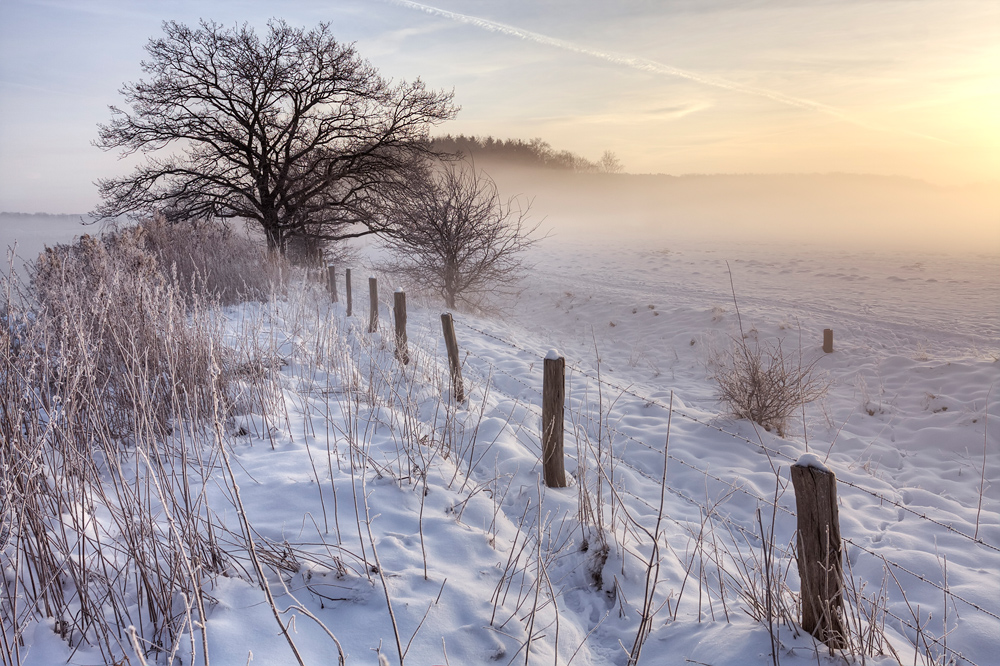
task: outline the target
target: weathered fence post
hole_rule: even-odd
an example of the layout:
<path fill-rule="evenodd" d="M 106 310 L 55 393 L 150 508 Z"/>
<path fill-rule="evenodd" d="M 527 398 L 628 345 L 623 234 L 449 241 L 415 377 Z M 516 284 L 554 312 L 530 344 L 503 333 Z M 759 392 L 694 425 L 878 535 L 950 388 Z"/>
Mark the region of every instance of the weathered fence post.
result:
<path fill-rule="evenodd" d="M 464 393 L 464 386 L 461 371 L 461 366 L 453 318 L 450 313 L 445 313 L 441 315 L 443 334 L 448 355 L 451 382 L 452 396 L 457 403 L 464 402 L 465 398 Z"/>
<path fill-rule="evenodd" d="M 407 320 L 406 301 L 405 293 L 401 288 L 397 288 L 394 294 L 394 312 L 396 347 L 396 357 L 404 365 L 409 363 L 406 327 Z"/>
<path fill-rule="evenodd" d="M 805 630 L 833 649 L 846 648 L 844 620 L 842 550 L 837 503 L 835 474 L 824 465 L 816 455 L 807 453 L 801 456 L 791 468 L 791 477 L 795 494 L 797 512 L 797 553 L 802 613 L 801 624 Z"/>
<path fill-rule="evenodd" d="M 328 289 L 331 294 L 331 298 L 334 303 L 338 302 L 338 293 L 336 281 L 336 273 L 335 266 L 331 264 L 327 268 L 327 283 Z"/>
<path fill-rule="evenodd" d="M 345 272 L 345 283 L 346 291 L 345 295 L 346 299 L 346 316 L 352 316 L 352 283 L 351 276 L 352 272 L 350 268 L 347 268 Z"/>
<path fill-rule="evenodd" d="M 543 371 L 542 437 L 543 473 L 546 486 L 560 488 L 567 487 L 564 464 L 564 410 L 565 388 L 565 359 L 552 349 L 545 357 Z"/>
<path fill-rule="evenodd" d="M 377 280 L 375 276 L 370 276 L 369 279 L 370 305 L 370 315 L 369 332 L 372 333 L 378 330 L 378 295 Z"/>
<path fill-rule="evenodd" d="M 833 353 L 833 329 L 824 329 L 823 334 L 823 346 L 822 348 L 825 353 Z"/>

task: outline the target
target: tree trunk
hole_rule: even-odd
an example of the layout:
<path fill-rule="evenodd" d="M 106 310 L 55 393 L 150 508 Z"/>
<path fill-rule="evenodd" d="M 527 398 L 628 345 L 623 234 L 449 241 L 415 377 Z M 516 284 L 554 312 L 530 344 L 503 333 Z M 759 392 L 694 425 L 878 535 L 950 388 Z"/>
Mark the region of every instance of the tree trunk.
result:
<path fill-rule="evenodd" d="M 265 236 L 269 253 L 284 255 L 285 251 L 285 241 L 279 227 L 275 226 L 264 226 Z"/>

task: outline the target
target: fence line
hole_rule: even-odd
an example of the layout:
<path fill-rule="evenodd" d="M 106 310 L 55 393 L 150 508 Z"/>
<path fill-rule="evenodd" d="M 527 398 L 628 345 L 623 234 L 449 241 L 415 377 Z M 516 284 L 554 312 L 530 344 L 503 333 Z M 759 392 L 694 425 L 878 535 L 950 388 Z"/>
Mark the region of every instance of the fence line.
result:
<path fill-rule="evenodd" d="M 567 363 L 570 369 L 582 376 L 636 398 L 647 404 L 656 405 L 693 422 L 745 442 L 789 461 L 795 460 L 787 454 L 705 421 L 623 386 L 593 375 L 576 365 Z M 844 536 L 845 543 L 881 561 L 883 565 L 901 571 L 975 610 L 997 620 L 1000 616 L 936 582 Z M 747 527 L 668 484 L 665 490 L 700 510 L 706 520 L 735 529 L 751 542 L 765 538 L 755 530 Z M 992 550 L 1000 552 L 1000 548 L 908 507 L 892 499 L 850 481 L 838 479 L 839 483 L 863 492 L 887 504 L 908 512 L 919 518 Z M 927 649 L 929 643 L 973 666 L 978 664 L 906 619 L 894 613 L 884 605 L 878 610 L 901 625 L 917 633 L 917 638 Z M 745 494 L 761 503 L 793 516 L 794 512 L 743 487 L 729 482 L 695 465 L 668 453 L 668 458 L 733 490 Z M 514 381 L 532 393 L 541 396 L 541 391 L 513 374 L 496 366 L 494 362 L 477 353 L 466 350 L 466 354 L 486 364 L 491 369 L 488 376 L 470 366 L 486 385 L 495 384 L 495 375 L 500 374 Z M 569 409 L 571 414 L 605 429 L 608 433 L 622 437 L 655 452 L 660 451 L 639 439 L 608 425 L 602 425 L 600 420 L 582 410 Z M 529 356 L 542 356 L 517 344 L 464 322 L 459 322 L 467 328 Z M 609 451 L 616 462 L 659 486 L 662 481 Z M 692 537 L 697 537 L 694 524 L 668 516 L 664 517 Z M 616 487 L 613 491 L 629 497 L 651 509 L 656 510 L 645 499 L 622 487 Z M 526 409 L 540 417 L 542 411 L 532 401 L 522 402 Z M 794 558 L 796 553 L 775 544 L 775 549 L 782 557 Z"/>
<path fill-rule="evenodd" d="M 879 560 L 884 564 L 903 572 L 974 609 L 1000 621 L 1000 616 L 920 574 L 844 536 L 842 541 Z M 1000 548 L 908 507 L 896 501 L 848 480 L 838 479 L 839 483 L 865 493 L 887 504 L 904 510 L 922 519 L 989 549 L 1000 552 Z M 668 484 L 667 491 L 705 512 L 708 520 L 732 527 L 753 541 L 764 537 L 701 503 Z M 795 516 L 794 512 L 745 488 L 726 481 L 668 452 L 668 458 L 724 485 L 737 492 L 741 492 L 773 509 Z M 594 376 L 575 365 L 567 363 L 568 367 L 583 376 L 650 404 L 655 404 L 671 412 L 670 406 L 604 379 Z M 746 442 L 788 460 L 794 460 L 782 452 L 684 413 L 674 408 L 672 412 L 699 424 Z M 603 428 L 610 434 L 621 436 L 654 452 L 658 450 L 641 440 L 608 425 L 604 425 L 588 413 L 570 408 L 570 414 Z M 541 395 L 540 391 L 520 378 L 496 366 L 494 362 L 469 350 L 468 354 L 487 364 L 494 374 L 499 373 L 513 380 L 534 394 Z M 978 665 L 934 636 L 924 633 L 919 639 L 934 644 L 944 651 L 974 666 Z M 512 342 L 462 322 L 468 328 L 527 355 L 536 354 Z M 644 477 L 650 482 L 659 484 L 661 480 L 619 457 L 611 453 L 617 463 Z M 882 612 L 920 635 L 923 630 L 883 607 Z M 653 509 L 646 500 L 623 488 L 617 488 L 615 492 L 620 492 Z M 691 536 L 695 536 L 691 527 L 667 515 L 669 520 Z M 776 550 L 784 557 L 793 558 L 795 554 L 777 545 Z"/>
<path fill-rule="evenodd" d="M 726 486 L 790 516 L 795 517 L 795 512 L 766 498 L 725 480 L 672 454 L 668 454 L 668 458 Z M 1000 551 L 1000 549 L 980 539 L 975 539 L 969 535 L 946 524 L 927 516 L 847 480 L 838 478 L 838 482 L 866 493 L 889 504 L 905 510 L 919 517 L 991 549 Z M 539 391 L 519 378 L 497 367 L 489 360 L 471 351 L 469 354 L 485 362 L 496 372 L 503 374 L 528 389 L 540 395 Z M 654 447 L 628 434 L 606 425 L 608 432 L 624 437 L 652 451 L 657 452 Z M 616 460 L 633 471 L 657 483 L 660 483 L 650 475 L 622 458 L 615 456 Z M 571 409 L 571 413 L 588 420 L 592 423 L 596 422 L 593 416 Z M 897 564 L 899 569 L 927 582 L 933 583 Z M 879 557 L 885 557 L 859 546 L 860 550 Z M 958 595 L 936 585 L 944 593 L 958 597 Z M 668 490 L 683 497 L 680 492 L 668 485 Z M 704 509 L 708 509 L 696 501 L 685 498 Z M 959 599 L 965 603 L 975 605 L 965 599 Z M 646 398 L 637 395 L 641 400 Z M 594 378 L 584 373 L 586 377 Z M 635 497 L 633 493 L 627 493 Z M 992 615 L 989 611 L 983 611 Z"/>
<path fill-rule="evenodd" d="M 656 399 L 641 395 L 633 390 L 594 376 L 574 364 L 567 363 L 567 367 L 593 380 L 644 401 L 648 404 L 654 404 L 684 418 L 760 448 L 769 453 L 783 458 L 791 462 L 796 460 L 790 456 L 761 442 L 755 441 L 701 420 L 663 403 Z M 895 500 L 845 479 L 837 478 L 839 483 L 866 493 L 884 503 L 900 509 L 993 551 L 1000 552 L 999 547 L 913 509 Z M 498 341 L 514 349 L 530 355 L 535 353 L 514 343 L 465 323 L 461 322 L 467 328 Z M 504 374 L 519 382 L 530 389 L 535 390 L 516 377 L 500 370 Z"/>
<path fill-rule="evenodd" d="M 674 461 L 717 481 L 735 492 L 741 492 L 763 504 L 786 513 L 792 517 L 796 516 L 794 512 L 764 497 L 718 477 L 668 452 L 668 459 Z M 734 527 L 742 533 L 758 538 L 753 531 L 713 510 L 668 484 L 666 490 L 693 505 L 705 511 L 709 518 Z M 616 462 L 659 486 L 661 480 L 612 453 L 612 456 Z M 490 366 L 491 371 L 503 374 L 520 383 L 530 390 L 541 395 L 538 390 L 526 384 L 518 378 L 497 367 L 489 360 L 471 351 L 466 351 L 469 355 L 474 356 Z M 660 453 L 659 450 L 626 433 L 607 427 L 609 432 L 631 440 L 656 453 Z M 624 488 L 615 488 L 616 492 L 624 493 L 655 511 L 656 509 L 643 498 Z M 594 417 L 571 409 L 572 413 L 594 423 Z M 532 403 L 526 403 L 526 408 L 540 416 L 542 412 Z M 667 518 L 686 531 L 691 531 L 678 521 L 668 516 Z M 792 556 L 786 549 L 779 549 L 785 556 Z M 476 370 L 476 374 L 485 380 L 485 376 Z"/>
<path fill-rule="evenodd" d="M 795 513 L 787 508 L 745 488 L 723 479 L 691 463 L 672 454 L 668 453 L 668 459 L 674 461 L 722 484 L 737 492 L 740 492 L 760 502 L 794 517 Z M 599 420 L 589 414 L 569 408 L 569 411 L 582 419 L 586 419 L 592 424 L 597 423 L 599 427 L 605 427 L 609 433 L 613 433 L 644 447 L 659 454 L 659 450 L 643 441 L 610 426 L 601 426 Z M 493 371 L 507 376 L 533 392 L 541 395 L 538 390 L 530 386 L 515 376 L 497 367 L 489 360 L 471 351 L 467 353 L 488 364 Z M 649 476 L 646 472 L 636 467 L 624 459 L 616 456 L 616 459 L 630 469 L 644 476 Z M 660 481 L 648 477 L 658 483 Z"/>

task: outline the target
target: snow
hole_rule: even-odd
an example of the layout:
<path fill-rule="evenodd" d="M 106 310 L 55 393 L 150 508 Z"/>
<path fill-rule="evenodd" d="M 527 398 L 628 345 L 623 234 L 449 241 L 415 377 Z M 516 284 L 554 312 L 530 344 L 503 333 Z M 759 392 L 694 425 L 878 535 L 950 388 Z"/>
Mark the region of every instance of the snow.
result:
<path fill-rule="evenodd" d="M 562 357 L 558 350 L 554 349 L 550 349 L 545 356 L 545 360 L 558 360 Z"/>
<path fill-rule="evenodd" d="M 819 469 L 820 471 L 829 473 L 830 471 L 823 462 L 820 457 L 813 453 L 806 452 L 799 456 L 794 466 Z"/>
<path fill-rule="evenodd" d="M 914 626 L 924 627 L 934 653 L 962 663 L 993 664 L 1000 628 L 1000 492 L 1000 411 L 993 387 L 1000 379 L 1000 273 L 996 256 L 898 255 L 740 244 L 575 243 L 554 239 L 538 245 L 522 298 L 495 318 L 454 313 L 468 401 L 460 406 L 441 401 L 448 374 L 438 303 L 414 293 L 407 303 L 411 365 L 400 369 L 388 347 L 317 288 L 289 301 L 231 307 L 225 311 L 232 336 L 246 330 L 287 363 L 278 374 L 273 412 L 249 401 L 234 416 L 228 443 L 245 511 L 259 546 L 284 565 L 266 568 L 268 584 L 306 664 L 333 663 L 337 649 L 313 615 L 341 642 L 349 664 L 399 663 L 390 605 L 408 664 L 524 663 L 527 640 L 531 664 L 624 665 L 635 638 L 654 533 L 660 536 L 655 615 L 641 664 L 737 666 L 773 664 L 769 627 L 748 617 L 739 593 L 720 595 L 717 562 L 727 561 L 726 586 L 741 576 L 733 556 L 759 559 L 762 528 L 781 554 L 794 544 L 795 505 L 787 468 L 794 463 L 835 471 L 849 579 L 869 597 L 885 582 L 887 638 L 905 660 L 913 657 Z M 716 399 L 711 371 L 739 331 L 726 262 L 730 265 L 745 334 L 781 344 L 831 381 L 828 396 L 796 415 L 785 439 L 727 415 Z M 207 632 L 211 664 L 293 663 L 293 656 L 255 579 L 242 575 L 212 577 Z M 540 482 L 541 358 L 566 358 L 566 467 L 576 487 L 550 492 Z M 97 648 L 65 645 L 45 620 L 26 630 L 22 664 L 98 663 Z M 843 663 L 800 631 L 776 625 L 780 662 L 788 666 Z M 231 490 L 221 473 L 206 501 L 239 533 Z M 610 545 L 602 554 L 595 526 L 579 524 L 583 500 L 594 501 Z M 822 354 L 822 328 L 834 328 L 838 354 Z M 789 589 L 798 590 L 797 571 L 781 560 Z M 867 664 L 896 664 L 891 656 L 867 657 Z M 198 629 L 193 662 L 203 662 Z M 186 643 L 179 654 L 184 665 L 193 659 Z M 675 410 L 666 442 L 671 391 Z"/>

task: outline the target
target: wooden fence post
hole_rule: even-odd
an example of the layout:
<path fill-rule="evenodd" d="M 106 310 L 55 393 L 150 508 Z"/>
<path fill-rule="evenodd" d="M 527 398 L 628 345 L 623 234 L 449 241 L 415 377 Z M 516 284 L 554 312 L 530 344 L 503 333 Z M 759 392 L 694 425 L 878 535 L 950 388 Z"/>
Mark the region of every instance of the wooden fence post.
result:
<path fill-rule="evenodd" d="M 352 316 L 352 283 L 351 276 L 352 272 L 350 268 L 347 268 L 345 272 L 346 302 L 346 316 Z"/>
<path fill-rule="evenodd" d="M 461 371 L 461 366 L 453 318 L 450 313 L 443 313 L 441 317 L 443 333 L 449 361 L 452 395 L 457 404 L 465 401 L 464 392 L 464 386 Z"/>
<path fill-rule="evenodd" d="M 837 503 L 835 474 L 824 465 L 816 455 L 807 453 L 801 456 L 791 468 L 791 477 L 795 494 L 797 513 L 797 561 L 800 580 L 801 622 L 802 628 L 833 649 L 846 648 L 844 619 L 842 551 Z"/>
<path fill-rule="evenodd" d="M 833 329 L 824 329 L 823 334 L 823 346 L 822 348 L 825 353 L 833 353 Z"/>
<path fill-rule="evenodd" d="M 338 293 L 336 281 L 336 272 L 334 264 L 327 267 L 327 283 L 328 289 L 331 294 L 331 298 L 334 303 L 338 302 Z"/>
<path fill-rule="evenodd" d="M 396 347 L 396 357 L 404 365 L 409 363 L 406 326 L 407 320 L 406 301 L 405 292 L 399 287 L 394 294 L 394 312 Z"/>
<path fill-rule="evenodd" d="M 567 486 L 564 465 L 564 410 L 565 388 L 565 359 L 552 349 L 545 357 L 543 371 L 542 438 L 543 471 L 546 487 L 562 488 Z"/>
<path fill-rule="evenodd" d="M 369 279 L 370 305 L 370 314 L 369 333 L 376 332 L 378 327 L 378 295 L 377 280 L 375 276 L 370 276 Z"/>

